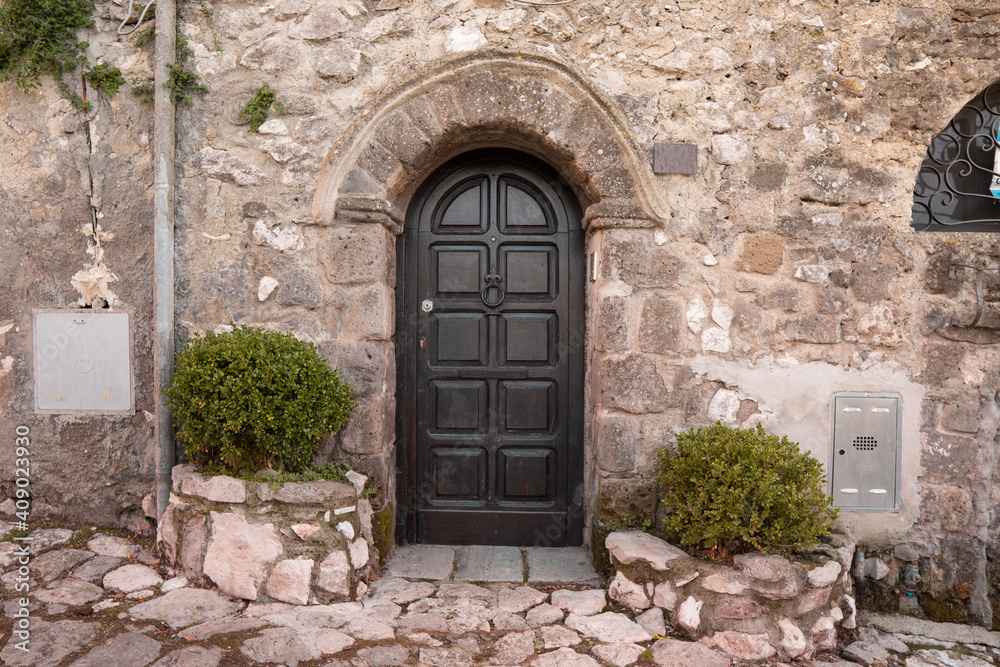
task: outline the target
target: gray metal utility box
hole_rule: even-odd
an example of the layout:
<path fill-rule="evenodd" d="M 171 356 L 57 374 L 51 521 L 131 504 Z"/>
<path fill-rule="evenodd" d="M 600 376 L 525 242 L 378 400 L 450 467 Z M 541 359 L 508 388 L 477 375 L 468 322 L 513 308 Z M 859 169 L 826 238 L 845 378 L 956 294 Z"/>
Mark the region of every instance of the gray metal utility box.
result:
<path fill-rule="evenodd" d="M 35 413 L 60 413 L 130 414 L 134 413 L 134 387 L 132 365 L 132 344 L 129 312 L 78 309 L 74 310 L 35 310 L 33 328 Z"/>
<path fill-rule="evenodd" d="M 900 507 L 901 451 L 901 399 L 899 395 L 864 393 L 838 393 L 833 396 L 831 422 L 830 493 L 836 506 L 848 511 L 898 511 Z"/>

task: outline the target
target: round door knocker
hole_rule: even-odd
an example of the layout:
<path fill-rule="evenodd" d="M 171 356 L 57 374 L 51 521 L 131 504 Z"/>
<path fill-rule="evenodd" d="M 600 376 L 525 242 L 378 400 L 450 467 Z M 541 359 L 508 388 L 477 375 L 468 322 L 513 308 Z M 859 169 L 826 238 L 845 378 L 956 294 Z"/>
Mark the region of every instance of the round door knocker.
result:
<path fill-rule="evenodd" d="M 491 267 L 491 273 L 484 277 L 486 284 L 481 293 L 481 297 L 484 304 L 491 308 L 499 306 L 505 300 L 505 292 L 500 285 L 502 278 L 496 271 L 495 267 Z"/>

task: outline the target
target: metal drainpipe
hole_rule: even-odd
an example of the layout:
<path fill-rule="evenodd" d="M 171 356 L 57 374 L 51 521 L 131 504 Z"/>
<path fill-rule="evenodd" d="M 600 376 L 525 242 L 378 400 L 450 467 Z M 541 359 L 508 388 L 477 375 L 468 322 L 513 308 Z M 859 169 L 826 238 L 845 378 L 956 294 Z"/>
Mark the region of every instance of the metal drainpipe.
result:
<path fill-rule="evenodd" d="M 157 0 L 155 10 L 154 141 L 155 175 L 154 230 L 155 277 L 154 284 L 155 328 L 154 398 L 157 418 L 156 427 L 156 495 L 157 517 L 161 517 L 167 506 L 171 487 L 171 472 L 175 458 L 175 451 L 172 418 L 165 404 L 165 396 L 162 390 L 170 384 L 174 363 L 174 159 L 175 143 L 175 106 L 169 97 L 171 91 L 163 86 L 170 76 L 167 65 L 175 62 L 176 14 L 175 0 Z"/>

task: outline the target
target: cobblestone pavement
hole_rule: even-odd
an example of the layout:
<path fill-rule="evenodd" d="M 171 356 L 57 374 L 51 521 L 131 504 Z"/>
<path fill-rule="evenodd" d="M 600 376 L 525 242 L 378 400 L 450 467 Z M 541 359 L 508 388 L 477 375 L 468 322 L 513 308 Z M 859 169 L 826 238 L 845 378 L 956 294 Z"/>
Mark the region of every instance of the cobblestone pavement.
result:
<path fill-rule="evenodd" d="M 539 667 L 649 666 L 672 667 L 725 667 L 738 662 L 699 643 L 678 640 L 656 612 L 634 616 L 608 599 L 582 550 L 544 550 L 478 547 L 410 547 L 400 548 L 362 602 L 304 606 L 228 599 L 205 582 L 189 582 L 160 563 L 147 536 L 58 527 L 40 527 L 25 535 L 0 522 L 0 565 L 4 613 L 0 625 L 0 664 L 13 666 L 134 667 L 220 667 L 273 664 L 333 667 L 532 665 Z M 872 664 L 912 667 L 982 667 L 1000 664 L 1000 634 L 977 628 L 923 622 L 901 617 L 867 615 L 862 629 L 842 636 L 847 643 L 840 656 L 815 656 L 800 666 Z"/>

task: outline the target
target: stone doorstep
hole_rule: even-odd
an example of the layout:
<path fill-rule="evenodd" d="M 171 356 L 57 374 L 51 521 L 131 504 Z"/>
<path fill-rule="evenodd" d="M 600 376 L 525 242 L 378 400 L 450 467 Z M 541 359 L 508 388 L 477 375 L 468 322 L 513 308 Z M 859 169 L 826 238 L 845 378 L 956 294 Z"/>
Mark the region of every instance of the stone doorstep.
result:
<path fill-rule="evenodd" d="M 523 583 L 527 572 L 527 584 L 566 584 L 601 585 L 601 580 L 593 567 L 589 553 L 582 547 L 548 548 L 544 547 L 466 546 L 457 547 L 434 545 L 407 545 L 396 549 L 387 565 L 386 576 L 414 579 L 504 583 Z"/>

